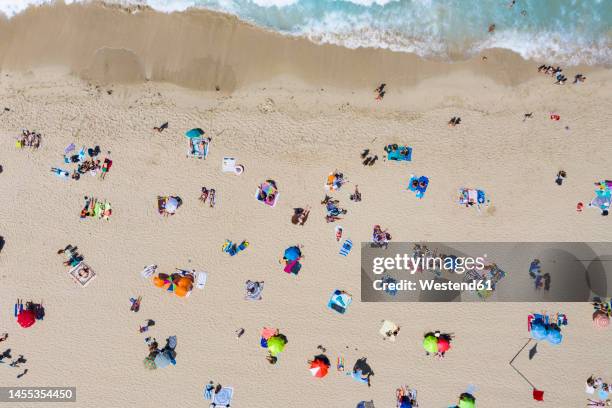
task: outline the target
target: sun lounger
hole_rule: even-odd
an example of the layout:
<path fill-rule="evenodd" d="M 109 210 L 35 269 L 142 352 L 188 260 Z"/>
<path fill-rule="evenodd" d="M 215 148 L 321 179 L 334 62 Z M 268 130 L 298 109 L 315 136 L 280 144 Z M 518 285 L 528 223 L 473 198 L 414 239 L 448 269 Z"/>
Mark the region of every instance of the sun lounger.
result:
<path fill-rule="evenodd" d="M 230 408 L 231 400 L 233 396 L 233 387 L 224 387 L 218 392 L 213 395 L 213 401 L 210 405 L 210 408 Z"/>
<path fill-rule="evenodd" d="M 207 273 L 205 272 L 196 272 L 196 282 L 195 287 L 198 289 L 204 289 L 205 286 L 207 281 Z"/>
<path fill-rule="evenodd" d="M 351 252 L 353 244 L 351 240 L 347 239 L 346 239 L 343 244 L 339 252 L 339 255 L 345 256 L 345 257 Z"/>
<path fill-rule="evenodd" d="M 235 158 L 229 157 L 224 157 L 222 163 L 222 172 L 226 172 L 234 173 L 236 168 L 236 162 Z"/>
<path fill-rule="evenodd" d="M 345 292 L 339 290 L 335 290 L 330 299 L 327 306 L 328 308 L 337 312 L 341 314 L 345 313 L 348 307 L 352 302 L 352 296 Z"/>

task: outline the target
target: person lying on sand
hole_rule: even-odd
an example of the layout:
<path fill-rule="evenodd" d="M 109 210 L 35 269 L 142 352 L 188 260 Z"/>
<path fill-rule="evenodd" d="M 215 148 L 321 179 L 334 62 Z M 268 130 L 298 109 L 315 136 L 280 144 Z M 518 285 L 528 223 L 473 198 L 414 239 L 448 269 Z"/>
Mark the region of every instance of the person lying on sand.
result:
<path fill-rule="evenodd" d="M 310 212 L 310 206 L 306 206 L 306 208 L 294 208 L 294 213 L 291 219 L 292 224 L 297 225 L 303 226 L 307 220 Z"/>
<path fill-rule="evenodd" d="M 209 194 L 209 191 L 206 187 L 202 187 L 201 192 L 201 196 L 200 194 L 199 200 L 203 202 L 201 203 L 205 203 L 208 198 Z"/>
<path fill-rule="evenodd" d="M 215 189 L 210 189 L 209 194 L 209 202 L 210 208 L 214 208 L 216 202 L 215 199 L 216 195 Z"/>

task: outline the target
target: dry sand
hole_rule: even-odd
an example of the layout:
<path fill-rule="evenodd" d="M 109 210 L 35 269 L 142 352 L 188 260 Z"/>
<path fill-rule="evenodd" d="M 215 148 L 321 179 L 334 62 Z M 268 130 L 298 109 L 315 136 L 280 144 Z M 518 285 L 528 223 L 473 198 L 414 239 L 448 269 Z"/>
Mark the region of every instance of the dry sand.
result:
<path fill-rule="evenodd" d="M 352 183 L 335 195 L 350 212 L 341 224 L 353 242 L 368 241 L 374 223 L 389 228 L 395 241 L 610 241 L 610 223 L 593 209 L 577 215 L 575 204 L 592 198 L 592 182 L 612 176 L 610 70 L 592 68 L 584 85 L 553 86 L 551 78 L 533 73 L 538 64 L 501 51 L 487 52 L 487 58 L 452 64 L 422 61 L 411 55 L 318 46 L 260 31 L 226 16 L 203 12 L 164 15 L 145 10 L 134 13 L 94 5 L 42 7 L 0 24 L 0 106 L 12 109 L 0 115 L 0 233 L 7 242 L 0 256 L 0 330 L 11 333 L 5 345 L 28 358 L 29 374 L 17 381 L 16 370 L 0 367 L 2 385 L 78 386 L 78 407 L 202 407 L 202 387 L 211 379 L 235 388 L 234 407 L 353 407 L 358 401 L 374 399 L 377 407 L 394 407 L 394 390 L 405 383 L 417 389 L 421 407 L 450 406 L 469 383 L 477 385 L 478 407 L 532 407 L 531 388 L 506 364 L 527 339 L 526 318 L 531 311 L 567 312 L 570 322 L 562 346 L 539 345 L 540 353 L 531 363 L 524 354 L 517 364 L 546 395 L 543 407 L 579 407 L 585 404 L 584 381 L 592 373 L 611 379 L 610 332 L 593 330 L 589 304 L 360 304 L 359 252 L 340 258 L 332 224 L 325 224 L 321 202 L 326 175 L 338 167 L 362 190 L 363 203 L 349 202 Z M 62 165 L 62 149 L 71 142 L 112 151 L 113 167 L 105 181 L 85 175 L 78 183 L 53 177 L 48 168 Z M 138 275 L 143 266 L 154 263 L 167 273 L 178 267 L 209 271 L 208 285 L 185 300 L 166 294 Z M 371 389 L 334 372 L 322 380 L 312 379 L 305 364 L 324 344 L 332 360 L 343 354 L 350 369 L 357 358 L 367 356 L 375 372 Z M 148 351 L 137 326 L 150 317 L 158 323 L 147 333 L 161 341 L 171 334 L 178 337 L 177 366 L 150 372 L 141 364 Z M 56 250 L 75 243 L 99 276 L 88 288 L 79 288 L 69 279 Z M 406 166 L 380 162 L 364 169 L 358 155 L 366 147 L 382 155 L 382 146 L 393 141 L 414 146 L 414 160 Z M 19 329 L 11 314 L 17 297 L 44 301 L 48 316 L 29 330 Z M 422 334 L 435 328 L 455 333 L 454 347 L 441 362 L 425 356 L 420 345 Z M 276 366 L 268 365 L 258 335 L 263 326 L 278 327 L 290 339 Z M 462 186 L 483 187 L 492 198 L 494 210 L 481 214 L 455 204 L 456 189 Z M 185 129 L 202 126 L 214 136 L 207 161 L 186 159 Z M 115 211 L 109 222 L 79 218 L 84 194 L 110 200 Z M 304 244 L 305 262 L 298 278 L 283 273 L 278 262 L 285 247 L 298 243 Z M 254 201 L 255 185 L 268 178 L 276 180 L 282 196 L 273 210 Z M 38 151 L 16 150 L 13 138 L 25 127 L 43 132 L 43 145 Z M 332 314 L 324 305 L 336 287 L 357 297 L 346 315 Z M 157 194 L 179 194 L 185 202 L 174 217 L 162 218 L 155 212 Z M 428 175 L 432 182 L 423 201 L 403 191 L 411 173 Z M 244 282 L 248 279 L 266 281 L 262 302 L 244 301 Z M 396 343 L 385 342 L 378 334 L 381 319 L 390 319 L 402 327 Z M 221 158 L 233 154 L 247 169 L 240 177 L 220 173 Z M 224 239 L 251 241 L 249 249 L 232 258 L 219 250 Z M 293 207 L 313 206 L 311 217 L 303 228 L 289 223 Z M 197 200 L 202 185 L 217 189 L 217 207 L 210 209 Z M 384 80 L 390 89 L 382 103 L 376 102 L 370 89 Z M 129 297 L 144 296 L 140 313 L 129 312 Z M 567 170 L 568 178 L 561 188 L 553 180 L 558 170 Z M 150 129 L 168 120 L 171 128 L 160 135 Z M 458 114 L 463 124 L 451 130 L 445 123 Z M 237 341 L 234 331 L 244 326 L 246 334 Z M 548 119 L 553 110 L 562 116 L 558 123 Z M 522 114 L 533 111 L 535 118 L 523 122 Z"/>

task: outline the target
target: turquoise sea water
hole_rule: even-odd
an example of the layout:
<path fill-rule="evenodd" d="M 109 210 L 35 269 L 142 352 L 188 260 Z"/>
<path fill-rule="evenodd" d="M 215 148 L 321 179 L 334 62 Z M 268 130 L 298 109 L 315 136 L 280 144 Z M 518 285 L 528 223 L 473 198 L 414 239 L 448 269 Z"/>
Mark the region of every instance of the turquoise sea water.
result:
<path fill-rule="evenodd" d="M 414 53 L 427 57 L 469 56 L 485 48 L 499 47 L 514 50 L 524 57 L 552 63 L 567 64 L 612 64 L 612 0 L 517 0 L 512 8 L 509 0 L 269 0 L 133 0 L 134 3 L 147 4 L 156 9 L 167 12 L 194 7 L 206 8 L 233 14 L 258 26 L 285 34 L 304 36 L 318 43 L 332 43 L 350 47 L 375 47 Z M 23 4 L 41 2 L 46 0 L 4 0 L 4 9 L 10 13 L 20 9 L 14 3 Z M 488 27 L 495 23 L 495 31 L 489 34 Z"/>

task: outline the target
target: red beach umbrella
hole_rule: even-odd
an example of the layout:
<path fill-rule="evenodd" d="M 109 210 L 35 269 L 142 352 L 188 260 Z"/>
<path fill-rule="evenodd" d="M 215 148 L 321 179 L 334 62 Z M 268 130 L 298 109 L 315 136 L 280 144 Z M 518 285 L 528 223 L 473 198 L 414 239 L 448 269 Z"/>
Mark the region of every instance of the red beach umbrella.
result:
<path fill-rule="evenodd" d="M 35 323 L 36 319 L 35 313 L 31 310 L 23 310 L 23 311 L 19 313 L 17 317 L 17 321 L 21 327 L 26 328 L 30 327 L 31 326 Z"/>
<path fill-rule="evenodd" d="M 324 362 L 320 360 L 314 360 L 310 365 L 310 370 L 311 374 L 315 377 L 321 378 L 325 377 L 328 373 L 329 366 Z"/>
<path fill-rule="evenodd" d="M 440 337 L 438 340 L 437 344 L 438 352 L 443 353 L 447 351 L 451 348 L 450 342 L 446 338 Z"/>
<path fill-rule="evenodd" d="M 537 401 L 544 401 L 544 391 L 533 388 L 533 399 Z"/>

